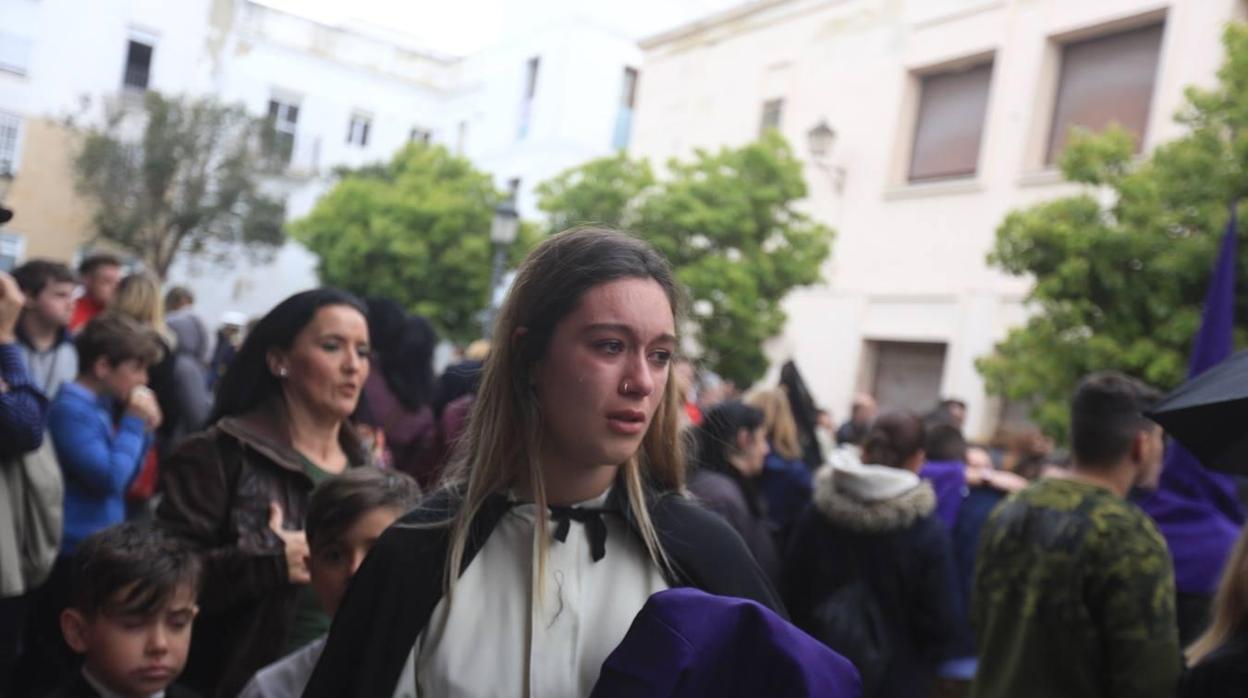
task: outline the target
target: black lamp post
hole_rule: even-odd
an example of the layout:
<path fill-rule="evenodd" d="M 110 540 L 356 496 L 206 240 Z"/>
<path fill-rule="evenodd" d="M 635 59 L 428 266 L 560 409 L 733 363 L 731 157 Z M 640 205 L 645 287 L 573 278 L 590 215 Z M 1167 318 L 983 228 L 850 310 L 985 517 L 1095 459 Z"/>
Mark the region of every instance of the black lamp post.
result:
<path fill-rule="evenodd" d="M 12 173 L 7 166 L 0 170 L 0 225 L 11 219 L 13 215 L 13 210 L 3 206 L 14 178 Z"/>
<path fill-rule="evenodd" d="M 493 325 L 498 309 L 498 290 L 502 280 L 506 253 L 517 237 L 519 221 L 513 200 L 508 199 L 496 206 L 491 226 L 490 236 L 493 247 L 493 257 L 488 310 L 485 317 L 483 332 L 487 339 L 492 333 Z"/>

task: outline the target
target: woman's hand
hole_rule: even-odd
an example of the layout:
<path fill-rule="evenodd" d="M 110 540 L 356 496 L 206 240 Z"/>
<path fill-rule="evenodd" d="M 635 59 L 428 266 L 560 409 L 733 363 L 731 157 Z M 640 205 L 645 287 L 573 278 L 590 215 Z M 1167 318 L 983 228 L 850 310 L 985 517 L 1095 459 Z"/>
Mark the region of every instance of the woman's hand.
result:
<path fill-rule="evenodd" d="M 270 502 L 270 514 L 269 527 L 283 541 L 288 571 L 289 582 L 293 584 L 306 584 L 310 582 L 310 575 L 307 565 L 309 550 L 304 530 L 284 530 L 284 514 L 282 508 L 275 502 Z"/>

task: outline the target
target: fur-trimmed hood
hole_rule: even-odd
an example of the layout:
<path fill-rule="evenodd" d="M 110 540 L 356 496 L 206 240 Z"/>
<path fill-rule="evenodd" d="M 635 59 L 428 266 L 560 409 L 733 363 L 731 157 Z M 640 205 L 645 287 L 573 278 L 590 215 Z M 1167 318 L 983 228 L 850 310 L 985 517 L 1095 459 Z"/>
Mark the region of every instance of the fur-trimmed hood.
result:
<path fill-rule="evenodd" d="M 813 500 L 817 510 L 832 524 L 857 531 L 876 533 L 908 528 L 917 520 L 932 513 L 936 505 L 935 493 L 930 485 L 911 472 L 880 465 L 866 465 L 845 459 L 823 466 L 815 475 Z"/>

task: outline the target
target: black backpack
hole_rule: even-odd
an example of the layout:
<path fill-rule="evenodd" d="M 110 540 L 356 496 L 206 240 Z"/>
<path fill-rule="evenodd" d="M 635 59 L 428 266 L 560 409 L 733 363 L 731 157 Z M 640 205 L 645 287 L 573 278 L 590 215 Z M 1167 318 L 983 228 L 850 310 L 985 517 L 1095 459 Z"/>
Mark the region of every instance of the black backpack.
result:
<path fill-rule="evenodd" d="M 888 628 L 878 601 L 866 582 L 855 569 L 855 574 L 829 597 L 813 609 L 814 630 L 813 635 L 854 664 L 861 676 L 864 698 L 877 695 L 892 662 L 893 650 Z"/>

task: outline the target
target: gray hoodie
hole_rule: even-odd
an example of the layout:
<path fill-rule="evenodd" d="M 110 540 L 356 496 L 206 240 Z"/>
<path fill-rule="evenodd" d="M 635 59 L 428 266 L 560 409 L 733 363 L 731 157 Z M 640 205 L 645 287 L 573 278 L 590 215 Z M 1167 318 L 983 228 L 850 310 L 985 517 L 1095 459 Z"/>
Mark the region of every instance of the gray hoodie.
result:
<path fill-rule="evenodd" d="M 18 344 L 32 382 L 37 387 L 50 399 L 54 397 L 62 384 L 74 380 L 78 373 L 78 358 L 76 349 L 68 332 L 63 328 L 52 346 L 45 351 L 36 350 L 19 323 L 17 329 Z"/>

